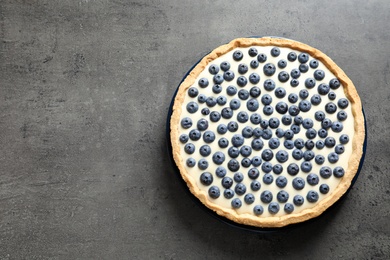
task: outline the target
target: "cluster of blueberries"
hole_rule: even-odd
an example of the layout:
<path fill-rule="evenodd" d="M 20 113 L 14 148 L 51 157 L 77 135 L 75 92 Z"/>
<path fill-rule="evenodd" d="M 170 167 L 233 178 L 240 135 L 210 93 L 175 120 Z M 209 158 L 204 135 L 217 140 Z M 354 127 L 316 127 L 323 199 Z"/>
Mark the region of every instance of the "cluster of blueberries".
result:
<path fill-rule="evenodd" d="M 289 106 L 286 102 L 277 100 L 275 107 L 270 105 L 273 101 L 272 96 L 266 93 L 262 95 L 260 87 L 254 86 L 248 91 L 244 88 L 248 81 L 254 85 L 260 82 L 260 76 L 256 73 L 251 73 L 247 79 L 244 75 L 248 72 L 248 66 L 242 63 L 237 66 L 240 76 L 236 78 L 236 84 L 240 90 L 234 85 L 226 86 L 226 95 L 233 97 L 227 106 L 227 96 L 221 95 L 216 98 L 212 96 L 207 97 L 203 94 L 199 94 L 199 88 L 207 88 L 211 83 L 205 78 L 201 78 L 198 82 L 198 87 L 194 86 L 188 89 L 188 95 L 194 99 L 185 106 L 190 115 L 199 112 L 199 104 L 207 104 L 200 112 L 203 116 L 189 132 L 180 136 L 180 142 L 185 143 L 184 150 L 189 155 L 195 153 L 195 146 L 190 140 L 195 142 L 202 138 L 205 144 L 199 147 L 199 153 L 203 158 L 198 161 L 191 157 L 186 160 L 187 167 L 193 167 L 197 165 L 200 170 L 207 170 L 209 163 L 206 157 L 211 156 L 212 162 L 218 166 L 214 175 L 221 179 L 222 185 L 225 189 L 223 193 L 225 198 L 232 199 L 231 204 L 234 209 L 243 206 L 240 198 L 232 198 L 236 195 L 244 195 L 244 203 L 253 204 L 255 200 L 253 193 L 247 193 L 247 188 L 242 182 L 245 176 L 238 170 L 243 167 L 248 169 L 247 175 L 252 180 L 250 188 L 253 192 L 261 189 L 261 183 L 257 180 L 260 176 L 259 167 L 265 173 L 262 178 L 262 182 L 267 185 L 273 182 L 281 189 L 287 186 L 287 178 L 282 175 L 283 169 L 282 163 L 286 162 L 290 156 L 287 150 L 291 150 L 291 156 L 297 161 L 304 159 L 301 164 L 291 163 L 287 166 L 286 172 L 293 177 L 300 171 L 307 173 L 306 180 L 300 177 L 295 177 L 291 183 L 295 190 L 302 190 L 307 183 L 313 187 L 320 183 L 320 177 L 315 173 L 311 173 L 313 161 L 320 166 L 327 160 L 323 155 L 315 155 L 313 148 L 322 149 L 326 147 L 335 149 L 326 158 L 330 163 L 336 163 L 339 159 L 339 155 L 344 152 L 344 145 L 350 141 L 348 135 L 342 134 L 339 139 L 339 145 L 333 137 L 328 136 L 328 131 L 340 133 L 343 129 L 343 122 L 347 117 L 347 113 L 343 109 L 347 108 L 349 104 L 348 100 L 344 98 L 338 99 L 337 104 L 331 101 L 325 105 L 325 112 L 329 114 L 337 113 L 338 121 L 332 122 L 323 111 L 316 111 L 314 120 L 321 122 L 321 127 L 318 131 L 313 128 L 314 123 L 312 119 L 303 117 L 298 113 L 305 112 L 321 103 L 323 95 L 327 95 L 330 100 L 336 100 L 336 94 L 332 91 L 340 87 L 340 83 L 335 77 L 327 84 L 322 83 L 317 86 L 317 94 L 312 95 L 309 102 L 309 94 L 307 90 L 316 87 L 316 81 L 324 80 L 325 74 L 323 70 L 314 70 L 313 78 L 307 78 L 304 84 L 306 88 L 301 90 L 298 95 L 293 93 L 288 95 Z M 314 69 L 318 68 L 318 60 L 312 59 L 307 66 L 309 59 L 309 54 L 290 52 L 286 58 L 290 61 L 300 60 L 299 69 L 293 69 L 290 74 L 282 70 L 278 75 L 278 80 L 285 83 L 291 78 L 290 84 L 293 88 L 299 85 L 298 77 L 309 70 L 309 66 Z M 301 206 L 306 199 L 300 195 L 294 196 L 293 203 L 287 203 L 290 194 L 283 190 L 279 191 L 276 196 L 278 202 L 273 202 L 273 195 L 271 191 L 265 189 L 260 196 L 262 202 L 268 204 L 268 211 L 272 214 L 276 214 L 280 209 L 279 202 L 284 204 L 284 212 L 289 213 L 294 212 L 294 206 Z M 231 82 L 235 77 L 235 73 L 231 70 L 229 62 L 222 62 L 219 66 L 214 64 L 209 66 L 209 71 L 213 76 L 212 92 L 219 95 L 223 90 L 221 83 L 225 81 Z M 264 63 L 263 69 L 264 75 L 271 76 L 276 72 L 276 66 L 271 63 L 266 63 L 267 57 L 264 53 L 258 54 L 256 48 L 249 48 L 248 55 L 258 58 L 251 61 L 250 65 L 253 69 L 259 67 L 260 63 Z M 220 189 L 212 184 L 214 180 L 213 174 L 204 171 L 199 178 L 203 185 L 210 186 L 208 195 L 212 198 L 218 198 L 221 194 Z M 327 179 L 333 176 L 340 179 L 345 173 L 342 167 L 331 168 L 327 166 L 321 166 L 319 174 L 322 178 Z M 276 87 L 276 83 L 271 79 L 266 79 L 263 84 L 265 91 L 269 92 L 274 91 L 275 96 L 280 99 L 287 95 L 285 89 L 281 87 Z M 222 123 L 218 125 L 217 130 L 218 134 L 223 135 L 228 132 L 235 133 L 229 141 L 225 136 L 218 139 L 213 131 L 209 130 L 209 122 L 216 123 L 222 118 L 231 120 L 236 112 L 236 121 L 232 120 L 226 125 Z M 311 190 L 307 193 L 306 200 L 310 202 L 316 202 L 319 198 L 318 191 Z M 194 125 L 191 117 L 186 117 L 181 120 L 181 126 L 185 129 L 189 129 Z M 213 153 L 209 145 L 217 141 L 220 148 L 227 148 L 228 158 L 221 150 Z M 272 117 L 268 120 L 262 118 L 260 114 L 255 112 L 260 109 L 261 101 L 263 114 L 270 116 L 275 112 L 281 115 L 281 120 L 276 117 Z M 329 186 L 322 183 L 319 187 L 319 193 L 325 194 L 329 193 Z M 240 61 L 244 54 L 240 51 L 235 51 L 232 58 L 236 61 Z M 261 215 L 264 210 L 261 205 L 257 205 L 252 209 L 256 215 Z M 239 123 L 245 123 L 249 121 L 257 127 L 246 126 L 238 133 Z M 276 64 L 281 70 L 287 66 L 287 60 L 282 59 Z M 304 129 L 307 140 L 293 137 Z M 226 176 L 227 170 L 222 164 L 227 160 L 227 169 L 234 173 L 234 178 Z M 271 55 L 275 57 L 279 56 L 280 49 L 276 47 L 271 50 Z M 252 114 L 239 110 L 243 102 Z M 279 128 L 280 124 L 290 127 L 287 131 Z M 251 145 L 244 145 L 245 139 L 252 139 Z M 278 161 L 274 166 L 269 162 L 274 158 Z M 268 142 L 268 148 L 263 150 L 264 142 Z M 250 158 L 253 151 L 258 151 L 257 155 Z M 243 158 L 240 163 L 237 158 L 240 154 Z M 316 142 L 312 141 L 317 137 L 321 137 Z M 282 142 L 285 149 L 280 149 Z M 212 110 L 216 106 L 221 108 Z"/>

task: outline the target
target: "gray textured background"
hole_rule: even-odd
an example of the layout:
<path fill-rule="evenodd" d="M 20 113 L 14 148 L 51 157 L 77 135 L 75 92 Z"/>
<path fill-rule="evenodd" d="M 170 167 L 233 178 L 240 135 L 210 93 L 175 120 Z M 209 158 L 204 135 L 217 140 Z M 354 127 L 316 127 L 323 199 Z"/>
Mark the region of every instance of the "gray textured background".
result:
<path fill-rule="evenodd" d="M 76 1 L 0 0 L 0 259 L 221 259 L 246 259 L 251 258 L 274 259 L 335 259 L 386 259 L 390 254 L 390 186 L 389 175 L 390 133 L 390 85 L 390 4 L 389 0 L 329 1 L 160 1 L 88 0 Z M 183 191 L 173 173 L 166 149 L 165 138 L 166 116 L 172 95 L 186 71 L 207 52 L 234 38 L 252 35 L 277 35 L 299 40 L 318 48 L 332 57 L 354 82 L 362 98 L 369 127 L 368 151 L 365 164 L 357 183 L 343 203 L 329 214 L 300 228 L 273 234 L 255 234 L 232 228 L 212 218 L 198 207 Z"/>

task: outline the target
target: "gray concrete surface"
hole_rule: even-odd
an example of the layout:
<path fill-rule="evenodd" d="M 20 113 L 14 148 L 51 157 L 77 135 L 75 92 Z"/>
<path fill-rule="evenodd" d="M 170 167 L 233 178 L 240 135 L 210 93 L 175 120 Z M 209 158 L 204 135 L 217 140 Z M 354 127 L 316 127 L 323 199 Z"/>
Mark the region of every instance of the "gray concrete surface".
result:
<path fill-rule="evenodd" d="M 0 0 L 0 259 L 307 259 L 387 259 L 390 255 L 390 180 L 389 175 L 390 133 L 390 67 L 390 4 L 388 0 L 366 1 L 191 1 L 60 0 L 52 1 Z M 305 42 L 320 49 L 334 59 L 354 81 L 362 98 L 369 127 L 368 151 L 365 164 L 357 183 L 343 203 L 323 218 L 299 228 L 272 234 L 251 233 L 232 228 L 212 218 L 198 207 L 183 191 L 178 180 L 174 178 L 165 143 L 165 122 L 170 100 L 183 75 L 197 60 L 210 50 L 234 38 L 253 35 L 278 35 Z"/>

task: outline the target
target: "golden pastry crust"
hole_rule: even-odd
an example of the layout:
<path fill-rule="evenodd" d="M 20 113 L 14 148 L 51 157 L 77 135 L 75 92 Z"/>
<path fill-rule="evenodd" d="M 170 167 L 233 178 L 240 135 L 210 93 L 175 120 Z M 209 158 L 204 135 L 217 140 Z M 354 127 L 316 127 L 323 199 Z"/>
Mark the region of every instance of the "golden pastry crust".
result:
<path fill-rule="evenodd" d="M 365 136 L 364 119 L 362 112 L 362 107 L 360 98 L 353 83 L 339 67 L 326 55 L 320 51 L 310 46 L 296 41 L 280 38 L 275 38 L 266 37 L 262 38 L 239 38 L 217 48 L 203 58 L 188 75 L 179 87 L 177 94 L 174 101 L 173 110 L 170 123 L 171 127 L 171 140 L 174 160 L 183 178 L 187 184 L 191 192 L 205 205 L 220 215 L 225 217 L 237 223 L 259 227 L 282 227 L 291 224 L 303 222 L 310 219 L 318 216 L 337 201 L 348 189 L 357 172 L 363 151 L 363 145 Z M 287 214 L 283 216 L 265 217 L 259 217 L 248 214 L 238 214 L 234 209 L 224 208 L 213 203 L 208 199 L 208 195 L 197 187 L 196 182 L 187 172 L 182 158 L 180 152 L 179 134 L 181 110 L 186 92 L 194 83 L 199 74 L 205 69 L 207 65 L 215 59 L 238 47 L 249 47 L 251 46 L 270 46 L 285 47 L 308 53 L 314 58 L 320 61 L 337 77 L 344 88 L 345 95 L 349 99 L 354 119 L 354 136 L 352 142 L 353 152 L 349 159 L 348 168 L 338 185 L 331 195 L 318 202 L 314 207 L 302 211 L 298 213 Z"/>

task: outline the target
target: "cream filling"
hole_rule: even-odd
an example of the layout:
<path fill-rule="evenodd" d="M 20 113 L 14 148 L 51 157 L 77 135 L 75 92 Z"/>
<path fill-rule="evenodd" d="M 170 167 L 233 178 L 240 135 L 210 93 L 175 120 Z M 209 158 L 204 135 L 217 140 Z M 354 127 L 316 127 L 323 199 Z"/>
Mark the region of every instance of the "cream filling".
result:
<path fill-rule="evenodd" d="M 293 104 L 288 101 L 288 95 L 293 92 L 299 96 L 300 89 L 307 89 L 310 96 L 306 100 L 310 101 L 311 95 L 318 94 L 317 88 L 320 83 L 328 84 L 334 76 L 320 61 L 318 68 L 314 69 L 310 68 L 307 73 L 301 73 L 298 87 L 290 87 L 291 74 L 289 80 L 285 83 L 281 83 L 278 79 L 279 71 L 286 71 L 290 73 L 293 68 L 298 69 L 300 63 L 298 59 L 293 62 L 288 61 L 287 56 L 289 52 L 294 51 L 298 56 L 300 52 L 289 48 L 279 47 L 281 53 L 277 58 L 270 55 L 271 46 L 256 46 L 258 53 L 265 53 L 268 61 L 259 64 L 258 68 L 254 69 L 250 67 L 250 62 L 258 57 L 249 57 L 248 52 L 249 48 L 237 48 L 214 60 L 200 73 L 193 86 L 199 90 L 199 94 L 203 94 L 207 97 L 216 97 L 223 95 L 227 98 L 227 102 L 223 107 L 217 104 L 209 110 L 221 112 L 222 108 L 229 106 L 229 102 L 234 98 L 239 99 L 237 94 L 232 97 L 227 95 L 226 88 L 230 85 L 236 86 L 237 90 L 244 89 L 248 91 L 254 86 L 258 86 L 261 90 L 261 94 L 257 99 L 259 103 L 259 109 L 254 112 L 248 111 L 246 105 L 247 100 L 241 100 L 241 105 L 239 109 L 234 111 L 233 117 L 229 119 L 222 118 L 217 122 L 211 122 L 208 116 L 201 115 L 202 108 L 208 107 L 206 103 L 200 104 L 196 98 L 192 98 L 187 95 L 184 100 L 180 120 L 185 117 L 191 118 L 193 123 L 192 127 L 188 129 L 180 128 L 180 134 L 189 134 L 191 129 L 196 129 L 197 121 L 202 118 L 207 119 L 209 126 L 207 130 L 213 131 L 216 136 L 215 142 L 208 144 L 213 152 L 207 157 L 200 156 L 199 148 L 206 143 L 201 139 L 197 141 L 188 140 L 195 145 L 195 152 L 189 156 L 184 150 L 185 144 L 181 144 L 181 155 L 188 174 L 196 181 L 198 188 L 208 194 L 208 189 L 214 185 L 220 189 L 221 195 L 216 200 L 209 197 L 210 201 L 218 205 L 231 209 L 231 202 L 233 198 L 239 198 L 242 202 L 242 206 L 235 211 L 239 214 L 248 213 L 253 215 L 253 206 L 258 205 L 263 206 L 264 210 L 262 217 L 277 216 L 285 215 L 284 204 L 277 201 L 277 193 L 284 189 L 289 195 L 288 203 L 293 203 L 294 196 L 299 194 L 304 197 L 305 203 L 301 206 L 294 206 L 294 213 L 298 213 L 306 209 L 314 207 L 318 202 L 331 195 L 341 180 L 333 176 L 328 179 L 322 178 L 319 173 L 321 167 L 328 166 L 332 169 L 339 165 L 347 171 L 349 158 L 352 152 L 352 142 L 354 131 L 354 120 L 350 103 L 344 111 L 349 115 L 346 120 L 342 122 L 344 127 L 342 133 L 336 133 L 329 129 L 328 136 L 334 137 L 337 145 L 341 134 L 347 134 L 351 140 L 344 146 L 346 151 L 339 156 L 338 162 L 334 164 L 329 163 L 327 157 L 329 153 L 334 151 L 334 148 L 327 148 L 326 146 L 322 149 L 312 148 L 315 155 L 323 155 L 326 162 L 322 165 L 315 164 L 314 158 L 311 162 L 313 167 L 310 173 L 316 173 L 320 178 L 319 184 L 312 186 L 305 180 L 309 173 L 304 173 L 301 169 L 296 176 L 291 176 L 287 172 L 287 166 L 291 163 L 295 163 L 300 166 L 304 159 L 297 161 L 292 156 L 292 152 L 295 148 L 290 150 L 286 149 L 283 144 L 285 138 L 280 138 L 280 146 L 273 150 L 274 158 L 269 162 L 274 165 L 279 163 L 276 158 L 276 151 L 282 149 L 288 152 L 290 158 L 285 163 L 281 163 L 284 171 L 278 175 L 271 172 L 275 180 L 269 185 L 263 183 L 262 178 L 265 174 L 261 169 L 261 164 L 258 168 L 260 175 L 257 179 L 261 184 L 261 189 L 253 192 L 250 187 L 252 180 L 248 177 L 247 173 L 253 166 L 246 168 L 240 165 L 239 171 L 245 176 L 242 182 L 247 187 L 247 193 L 252 193 L 255 197 L 255 202 L 249 205 L 244 202 L 244 195 L 236 195 L 231 199 L 226 199 L 223 194 L 225 189 L 221 184 L 222 178 L 215 176 L 215 171 L 218 166 L 212 160 L 212 155 L 218 151 L 224 152 L 226 158 L 222 166 L 226 168 L 227 172 L 226 176 L 233 178 L 234 173 L 228 169 L 227 164 L 230 159 L 227 149 L 232 146 L 231 139 L 234 134 L 240 133 L 245 126 L 258 127 L 249 121 L 243 124 L 238 122 L 236 118 L 239 111 L 246 111 L 249 116 L 254 113 L 259 113 L 265 120 L 275 116 L 280 119 L 279 129 L 287 130 L 291 127 L 283 125 L 281 121 L 282 116 L 275 109 L 275 105 L 282 100 L 289 106 Z M 342 85 L 336 90 L 331 89 L 336 95 L 336 99 L 332 101 L 325 95 L 321 95 L 322 100 L 320 104 L 316 106 L 312 105 L 311 109 L 307 112 L 302 112 L 298 114 L 304 118 L 311 118 L 314 123 L 313 128 L 318 131 L 321 127 L 321 122 L 314 120 L 314 112 L 323 111 L 326 117 L 337 122 L 337 112 L 342 109 L 338 108 L 335 114 L 326 114 L 325 105 L 329 102 L 333 102 L 337 105 L 338 98 L 346 98 Z M 213 76 L 208 71 L 209 66 L 213 64 L 219 65 L 225 61 L 229 61 L 232 70 L 235 74 L 235 78 L 229 82 L 225 81 L 221 84 L 222 88 L 222 93 L 216 94 L 212 92 Z M 268 205 L 260 200 L 260 195 L 265 189 L 273 193 L 273 202 L 279 203 L 280 209 L 278 213 L 273 215 L 268 212 Z M 286 91 L 286 97 L 277 99 L 273 91 L 264 90 L 263 84 L 266 79 L 271 79 L 276 83 L 276 87 L 283 87 Z M 325 78 L 320 81 L 316 80 L 316 84 L 314 88 L 308 90 L 304 84 L 308 77 L 314 78 L 313 74 L 316 69 L 321 69 L 325 72 Z M 248 84 L 244 87 L 237 86 L 236 80 L 239 75 L 237 66 L 244 62 L 250 69 L 244 75 L 248 80 Z M 231 121 L 236 121 L 240 127 L 236 133 L 227 132 L 221 136 L 217 131 L 217 125 L 222 124 L 226 125 Z M 263 105 L 260 98 L 267 93 L 272 97 L 273 114 L 269 116 L 263 114 Z M 192 168 L 186 166 L 186 160 L 191 157 L 197 162 L 204 157 L 209 163 L 207 170 L 200 170 L 197 164 Z M 200 181 L 200 176 L 204 171 L 213 174 L 214 180 L 210 186 L 204 186 Z M 263 74 L 263 66 L 267 63 L 272 63 L 277 67 L 274 75 L 270 77 Z M 303 190 L 295 190 L 291 184 L 295 177 L 303 178 L 306 183 Z M 186 105 L 191 101 L 195 101 L 200 105 L 197 113 L 191 114 L 186 110 Z M 315 203 L 308 202 L 306 196 L 309 190 L 315 190 L 319 195 L 319 200 Z M 285 176 L 288 182 L 285 188 L 277 188 L 276 181 L 277 176 Z M 260 75 L 260 82 L 254 85 L 249 82 L 249 76 L 253 71 Z M 240 61 L 233 60 L 232 55 L 235 50 L 241 50 L 245 57 Z M 218 140 L 223 137 L 229 139 L 229 147 L 221 149 L 218 145 Z M 264 145 L 263 149 L 259 151 L 252 150 L 251 158 L 256 155 L 261 157 L 262 150 L 269 148 L 268 141 L 263 139 Z M 305 134 L 306 130 L 301 126 L 300 132 L 294 135 L 293 140 L 300 138 L 307 140 Z M 208 78 L 209 86 L 205 88 L 200 88 L 197 81 L 201 78 Z M 330 186 L 330 191 L 324 195 L 319 192 L 320 185 L 325 183 Z M 277 63 L 280 59 L 284 59 L 288 62 L 286 68 L 279 69 Z M 253 138 L 245 138 L 244 145 L 250 146 Z M 275 129 L 271 129 L 273 133 L 272 137 L 276 137 Z M 243 157 L 239 155 L 237 159 L 240 163 Z M 317 134 L 314 142 L 321 139 Z M 297 106 L 302 99 L 298 97 Z M 314 58 L 310 57 L 307 65 Z M 221 69 L 218 74 L 224 74 Z M 233 191 L 236 183 L 231 187 Z M 302 151 L 306 150 L 305 146 Z"/>

